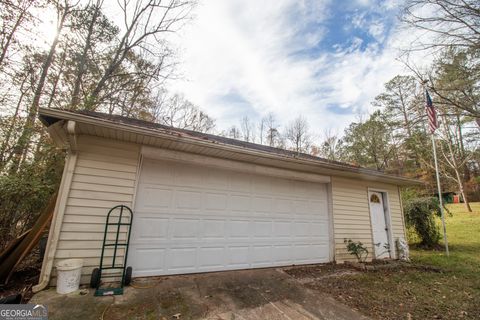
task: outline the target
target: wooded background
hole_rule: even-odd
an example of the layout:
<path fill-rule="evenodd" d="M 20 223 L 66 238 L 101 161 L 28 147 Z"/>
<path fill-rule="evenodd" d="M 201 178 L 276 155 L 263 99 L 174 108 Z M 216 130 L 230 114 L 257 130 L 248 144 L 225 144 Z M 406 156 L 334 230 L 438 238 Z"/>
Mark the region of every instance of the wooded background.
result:
<path fill-rule="evenodd" d="M 222 131 L 216 130 L 215 119 L 181 95 L 165 90 L 165 81 L 175 81 L 177 64 L 175 51 L 169 43 L 169 36 L 189 21 L 195 2 L 187 0 L 163 0 L 119 1 L 114 4 L 120 14 L 116 23 L 105 15 L 106 6 L 103 0 L 84 2 L 41 0 L 1 0 L 0 45 L 0 247 L 29 228 L 58 186 L 63 168 L 64 152 L 55 148 L 37 117 L 38 107 L 98 111 L 142 119 L 177 127 L 213 133 L 237 139 L 283 148 L 419 179 L 426 181 L 426 189 L 415 190 L 416 194 L 435 194 L 431 141 L 425 110 L 425 88 L 429 89 L 439 116 L 438 145 L 443 190 L 460 193 L 466 202 L 480 200 L 480 5 L 479 1 L 435 0 L 408 0 L 399 19 L 403 27 L 426 31 L 429 40 L 415 41 L 398 54 L 411 72 L 396 76 L 385 84 L 384 91 L 372 101 L 375 112 L 352 123 L 342 132 L 325 132 L 322 137 L 314 135 L 304 114 L 281 128 L 274 113 L 255 121 L 247 116 L 239 120 L 239 125 Z M 431 65 L 418 67 L 411 60 L 412 52 L 427 51 L 435 60 Z M 42 39 L 42 28 L 51 17 L 47 12 L 55 14 L 56 28 L 53 39 Z"/>

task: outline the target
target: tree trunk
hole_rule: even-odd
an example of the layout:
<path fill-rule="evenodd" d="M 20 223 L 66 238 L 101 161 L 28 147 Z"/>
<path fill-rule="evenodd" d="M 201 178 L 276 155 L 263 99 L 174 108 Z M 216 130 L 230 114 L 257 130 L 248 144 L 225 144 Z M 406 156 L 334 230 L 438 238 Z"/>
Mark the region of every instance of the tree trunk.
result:
<path fill-rule="evenodd" d="M 455 168 L 454 170 L 455 172 L 461 194 L 464 201 L 465 206 L 468 212 L 472 212 L 472 210 L 469 202 L 465 193 L 463 183 L 460 174 L 459 170 Z"/>
<path fill-rule="evenodd" d="M 95 24 L 100 12 L 100 6 L 98 2 L 97 3 L 88 27 L 88 31 L 84 46 L 80 57 L 78 61 L 77 70 L 71 102 L 71 108 L 74 109 L 77 107 L 80 102 L 80 88 L 84 75 L 86 71 L 85 69 L 88 52 L 91 48 L 91 42 Z"/>
<path fill-rule="evenodd" d="M 9 173 L 13 173 L 18 170 L 21 160 L 22 155 L 26 150 L 34 131 L 34 124 L 37 115 L 41 97 L 45 84 L 48 73 L 53 61 L 57 45 L 58 45 L 60 33 L 62 31 L 66 18 L 70 12 L 68 7 L 66 7 L 61 15 L 59 23 L 57 27 L 57 33 L 52 43 L 46 59 L 42 67 L 42 71 L 37 85 L 35 91 L 32 103 L 28 111 L 27 119 L 20 137 L 17 142 L 14 152 L 13 162 Z"/>
<path fill-rule="evenodd" d="M 47 108 L 50 108 L 53 103 L 54 99 L 55 96 L 57 91 L 58 83 L 63 72 L 63 68 L 66 60 L 66 51 L 65 49 L 62 53 L 60 61 L 59 69 L 58 74 L 54 77 L 53 82 L 52 88 L 47 106 Z M 66 43 L 65 48 L 69 45 L 67 44 Z"/>
<path fill-rule="evenodd" d="M 0 67 L 1 67 L 5 58 L 11 43 L 14 35 L 20 25 L 24 19 L 28 8 L 31 6 L 29 4 L 26 8 L 22 9 L 11 31 L 8 35 L 6 39 L 5 45 L 3 46 L 2 51 L 0 55 Z"/>
<path fill-rule="evenodd" d="M 23 91 L 24 85 L 28 77 L 28 75 L 26 75 L 22 82 L 20 86 L 20 96 L 18 102 L 17 102 L 15 111 L 10 125 L 4 140 L 1 147 L 0 151 L 1 161 L 0 166 L 0 170 L 2 170 L 9 161 L 11 158 L 11 156 L 7 157 L 5 155 L 9 142 L 16 124 L 19 113 L 20 107 L 22 103 L 23 99 L 25 95 L 25 92 Z"/>
<path fill-rule="evenodd" d="M 449 149 L 450 157 L 452 162 L 452 166 L 451 166 L 455 173 L 457 182 L 459 187 L 459 190 L 463 198 L 465 206 L 468 212 L 472 212 L 472 210 L 465 193 L 464 188 L 464 181 L 460 174 L 460 168 L 459 168 L 456 160 L 455 157 L 451 143 L 451 141 L 448 141 L 447 144 Z"/>

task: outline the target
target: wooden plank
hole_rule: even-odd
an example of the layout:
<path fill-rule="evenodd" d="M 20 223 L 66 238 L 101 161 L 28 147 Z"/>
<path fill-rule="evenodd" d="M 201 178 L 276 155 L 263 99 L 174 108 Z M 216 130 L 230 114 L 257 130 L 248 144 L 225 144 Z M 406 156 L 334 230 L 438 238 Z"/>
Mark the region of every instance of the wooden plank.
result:
<path fill-rule="evenodd" d="M 47 205 L 40 215 L 29 233 L 21 241 L 11 253 L 4 259 L 0 265 L 0 282 L 7 284 L 14 270 L 38 243 L 45 229 L 49 224 L 52 218 L 57 198 L 57 193 L 55 192 L 49 200 Z"/>

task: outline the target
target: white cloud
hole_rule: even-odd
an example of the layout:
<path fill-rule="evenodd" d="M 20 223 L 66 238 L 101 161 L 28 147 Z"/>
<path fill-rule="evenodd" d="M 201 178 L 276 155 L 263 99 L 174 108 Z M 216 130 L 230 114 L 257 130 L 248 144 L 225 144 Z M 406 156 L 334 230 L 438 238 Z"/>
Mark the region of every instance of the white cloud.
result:
<path fill-rule="evenodd" d="M 281 123 L 285 124 L 300 114 L 306 116 L 317 135 L 330 128 L 340 131 L 356 118 L 356 114 L 370 111 L 370 102 L 382 89 L 385 82 L 403 70 L 402 64 L 395 60 L 398 52 L 394 49 L 405 35 L 400 35 L 399 31 L 386 40 L 382 51 L 377 45 L 370 44 L 361 51 L 362 39 L 353 39 L 351 48 L 337 52 L 308 51 L 301 54 L 292 54 L 316 46 L 325 36 L 327 30 L 321 24 L 329 16 L 328 1 L 303 1 L 299 3 L 293 0 L 245 1 L 208 0 L 201 3 L 197 9 L 195 20 L 178 35 L 178 45 L 183 48 L 181 52 L 181 67 L 185 80 L 172 82 L 172 90 L 184 93 L 187 98 L 216 118 L 220 130 L 239 122 L 242 116 L 247 115 L 256 118 L 273 111 Z M 376 39 L 385 36 L 385 25 L 379 23 L 367 29 Z"/>

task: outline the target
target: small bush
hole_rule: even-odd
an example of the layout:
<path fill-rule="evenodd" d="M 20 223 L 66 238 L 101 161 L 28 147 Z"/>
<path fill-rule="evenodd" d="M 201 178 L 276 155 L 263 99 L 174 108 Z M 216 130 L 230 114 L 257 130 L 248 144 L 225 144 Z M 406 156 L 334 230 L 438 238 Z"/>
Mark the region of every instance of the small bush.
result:
<path fill-rule="evenodd" d="M 418 236 L 420 240 L 420 245 L 427 248 L 431 248 L 438 244 L 440 237 L 440 233 L 439 228 L 435 221 L 435 216 L 440 216 L 441 214 L 439 202 L 437 198 L 433 197 L 421 197 L 419 198 L 411 198 L 406 200 L 404 204 L 404 212 L 407 228 L 412 228 Z"/>
<path fill-rule="evenodd" d="M 350 254 L 355 256 L 357 258 L 358 262 L 365 262 L 367 258 L 369 253 L 367 248 L 364 246 L 362 242 L 355 242 L 350 239 L 344 239 L 344 242 L 347 248 L 347 250 Z"/>

